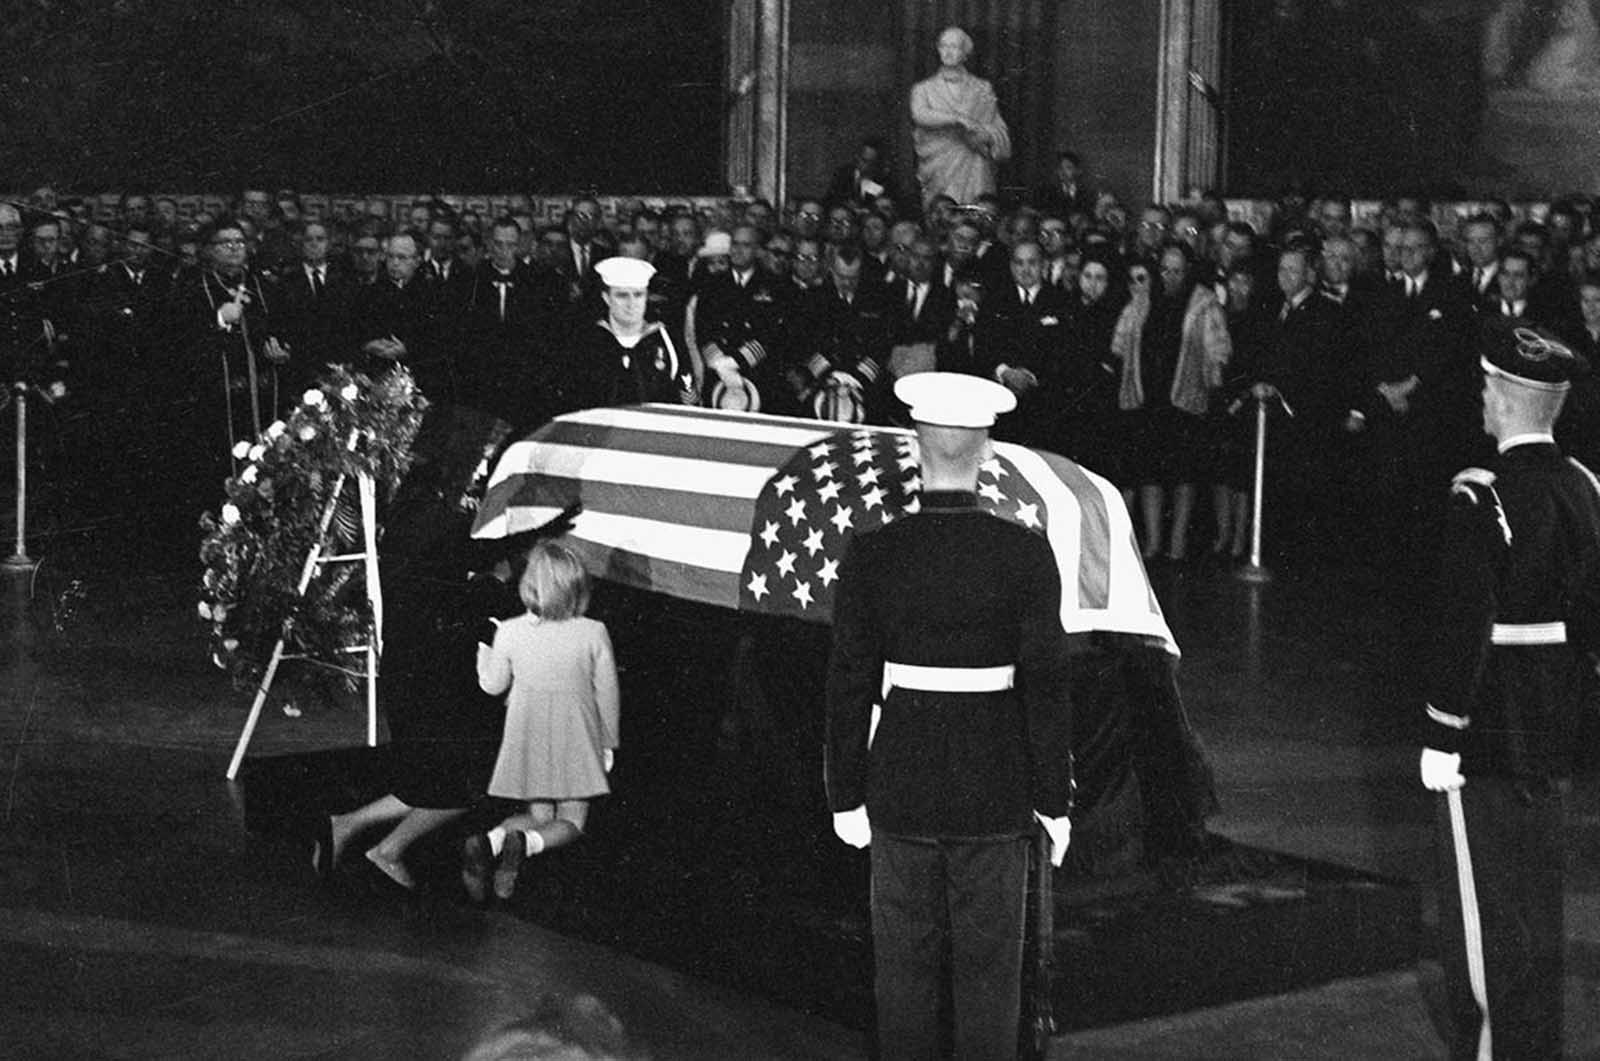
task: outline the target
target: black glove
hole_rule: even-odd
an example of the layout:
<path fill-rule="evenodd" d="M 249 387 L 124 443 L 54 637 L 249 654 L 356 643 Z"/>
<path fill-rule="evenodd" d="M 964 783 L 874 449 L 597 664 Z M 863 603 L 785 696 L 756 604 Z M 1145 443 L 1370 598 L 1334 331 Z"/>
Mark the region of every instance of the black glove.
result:
<path fill-rule="evenodd" d="M 498 627 L 498 620 L 486 617 L 479 622 L 477 629 L 477 642 L 492 648 Z"/>

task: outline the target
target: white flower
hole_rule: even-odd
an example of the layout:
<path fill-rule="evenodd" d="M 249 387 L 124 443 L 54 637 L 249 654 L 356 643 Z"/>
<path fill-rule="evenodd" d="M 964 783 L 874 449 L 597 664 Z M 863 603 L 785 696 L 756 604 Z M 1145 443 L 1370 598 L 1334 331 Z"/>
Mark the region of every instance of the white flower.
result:
<path fill-rule="evenodd" d="M 236 459 L 244 459 L 251 449 L 251 444 L 246 440 L 241 440 L 235 444 L 232 450 L 232 456 Z"/>
<path fill-rule="evenodd" d="M 201 619 L 210 620 L 214 617 L 210 606 L 207 602 L 202 600 L 198 604 L 198 614 Z"/>
<path fill-rule="evenodd" d="M 50 398 L 58 400 L 66 396 L 67 389 L 63 381 L 54 381 L 48 388 L 47 392 Z"/>
<path fill-rule="evenodd" d="M 258 474 L 258 469 L 256 465 L 252 464 L 245 468 L 239 477 L 241 482 L 245 484 L 252 484 L 257 480 Z"/>
<path fill-rule="evenodd" d="M 234 638 L 227 638 L 222 642 L 222 646 L 225 651 L 231 653 L 237 650 L 239 645 L 238 639 Z"/>
<path fill-rule="evenodd" d="M 230 525 L 238 523 L 241 517 L 241 513 L 237 506 L 230 502 L 223 505 L 221 509 L 221 519 L 224 525 Z"/>
<path fill-rule="evenodd" d="M 317 433 L 315 426 L 311 424 L 305 424 L 298 430 L 298 436 L 301 441 L 309 441 L 315 437 Z"/>
<path fill-rule="evenodd" d="M 302 397 L 303 404 L 323 409 L 326 405 L 326 400 L 325 396 L 321 390 L 316 388 L 306 390 Z"/>
<path fill-rule="evenodd" d="M 359 395 L 359 389 L 356 384 L 350 383 L 341 389 L 340 393 L 340 397 L 347 401 L 354 402 Z"/>
<path fill-rule="evenodd" d="M 265 446 L 259 443 L 248 448 L 247 455 L 249 460 L 253 462 L 260 460 L 265 453 Z"/>
<path fill-rule="evenodd" d="M 274 440 L 283 435 L 286 429 L 286 425 L 284 421 L 280 420 L 275 420 L 267 429 L 265 433 L 268 439 Z"/>
<path fill-rule="evenodd" d="M 224 622 L 228 613 L 228 608 L 220 602 L 212 607 L 212 617 L 215 622 L 220 623 Z M 225 647 L 229 647 L 230 652 L 237 644 L 237 640 L 231 640 L 231 648 L 228 642 L 225 642 Z"/>

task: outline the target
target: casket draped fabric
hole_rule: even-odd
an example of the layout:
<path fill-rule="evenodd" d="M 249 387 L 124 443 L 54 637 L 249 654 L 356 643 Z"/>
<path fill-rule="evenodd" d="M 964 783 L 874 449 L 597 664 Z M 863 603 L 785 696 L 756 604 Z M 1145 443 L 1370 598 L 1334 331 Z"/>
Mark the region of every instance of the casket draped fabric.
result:
<path fill-rule="evenodd" d="M 915 433 L 904 430 L 662 405 L 584 410 L 557 418 L 505 452 L 492 476 L 472 534 L 491 539 L 538 527 L 577 501 L 583 506 L 568 539 L 594 574 L 633 587 L 748 612 L 828 623 L 839 562 L 850 537 L 917 511 L 920 487 Z M 1044 535 L 1053 548 L 1062 575 L 1062 626 L 1068 633 L 1113 632 L 1152 638 L 1175 656 L 1178 650 L 1143 568 L 1127 512 L 1115 486 L 1064 457 L 997 442 L 979 474 L 978 505 Z"/>

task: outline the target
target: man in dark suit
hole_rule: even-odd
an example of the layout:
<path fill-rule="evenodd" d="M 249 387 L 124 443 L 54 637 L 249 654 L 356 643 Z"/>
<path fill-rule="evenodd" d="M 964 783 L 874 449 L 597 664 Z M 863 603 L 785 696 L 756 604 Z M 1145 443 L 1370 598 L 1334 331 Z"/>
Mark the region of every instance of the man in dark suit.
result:
<path fill-rule="evenodd" d="M 1033 204 L 1041 213 L 1058 215 L 1064 219 L 1076 213 L 1091 217 L 1094 212 L 1095 192 L 1082 181 L 1082 159 L 1075 151 L 1063 150 L 1058 153 L 1054 179 L 1038 188 L 1033 195 Z"/>
<path fill-rule="evenodd" d="M 1343 524 L 1351 503 L 1346 475 L 1349 462 L 1347 424 L 1362 382 L 1348 359 L 1341 306 L 1317 291 L 1317 254 L 1308 246 L 1281 252 L 1277 272 L 1282 303 L 1273 326 L 1268 330 L 1250 389 L 1258 401 L 1280 400 L 1294 415 L 1276 418 L 1267 454 L 1268 494 L 1273 499 L 1268 511 L 1275 524 L 1268 538 L 1298 558 L 1348 540 Z"/>
<path fill-rule="evenodd" d="M 1379 512 L 1401 523 L 1388 527 L 1383 537 L 1395 544 L 1414 534 L 1437 513 L 1451 469 L 1469 462 L 1478 452 L 1473 362 L 1464 349 L 1472 314 L 1463 288 L 1433 268 L 1435 233 L 1430 222 L 1420 221 L 1399 227 L 1395 250 L 1399 272 L 1374 309 L 1375 324 L 1368 384 L 1360 410 L 1365 413 L 1377 487 L 1373 502 Z"/>
<path fill-rule="evenodd" d="M 895 195 L 885 171 L 883 147 L 880 141 L 870 138 L 861 142 L 855 160 L 836 168 L 827 189 L 826 198 L 829 203 L 859 202 L 870 204 L 882 194 Z"/>
<path fill-rule="evenodd" d="M 939 281 L 940 259 L 936 245 L 930 238 L 919 236 L 912 239 L 907 256 L 907 275 L 890 286 L 890 300 L 895 308 L 892 330 L 894 342 L 898 344 L 923 343 L 937 343 L 946 333 L 955 315 L 955 295 Z"/>
<path fill-rule="evenodd" d="M 492 223 L 487 243 L 487 258 L 472 275 L 458 314 L 460 333 L 457 357 L 462 401 L 520 427 L 535 425 L 560 406 L 561 372 L 552 353 L 566 313 L 566 278 L 550 266 L 533 267 L 519 259 L 522 232 L 514 220 L 506 216 Z"/>
<path fill-rule="evenodd" d="M 851 539 L 839 573 L 826 695 L 825 784 L 836 835 L 855 848 L 870 847 L 877 1031 L 882 1058 L 941 1057 L 940 996 L 953 999 L 952 1056 L 979 1059 L 1015 1058 L 1019 1028 L 1028 837 L 1042 824 L 1051 837 L 1051 859 L 1058 866 L 1070 842 L 1073 782 L 1067 652 L 1059 616 L 1061 584 L 1054 557 L 1044 537 L 980 511 L 975 500 L 980 467 L 987 454 L 988 426 L 1014 399 L 992 382 L 946 373 L 923 373 L 898 381 L 895 394 L 911 407 L 920 446 L 921 510 Z"/>
<path fill-rule="evenodd" d="M 329 258 L 330 241 L 327 227 L 314 219 L 298 226 L 296 241 L 298 261 L 281 269 L 279 286 L 282 294 L 283 327 L 291 352 L 292 387 L 306 387 L 331 364 L 350 364 L 358 352 L 351 329 L 356 289 L 347 275 L 333 266 Z"/>
<path fill-rule="evenodd" d="M 385 275 L 376 283 L 360 290 L 355 305 L 357 358 L 354 367 L 370 376 L 382 375 L 396 363 L 407 365 L 422 392 L 433 401 L 449 401 L 453 393 L 454 371 L 440 332 L 435 289 L 422 272 L 422 237 L 410 231 L 394 234 L 385 243 Z"/>
<path fill-rule="evenodd" d="M 979 321 L 978 336 L 989 376 L 1015 393 L 1019 407 L 1004 426 L 1006 437 L 1026 445 L 1058 449 L 1062 408 L 1070 389 L 1066 361 L 1066 322 L 1072 306 L 1065 292 L 1044 283 L 1042 247 L 1030 239 L 1011 248 L 1010 283 L 989 292 L 984 299 L 984 317 Z"/>
<path fill-rule="evenodd" d="M 1498 298 L 1499 294 L 1496 278 L 1499 268 L 1500 239 L 1499 226 L 1490 215 L 1479 213 L 1468 219 L 1461 228 L 1461 243 L 1464 254 L 1463 277 L 1468 285 L 1468 296 L 1474 307 L 1480 309 Z"/>

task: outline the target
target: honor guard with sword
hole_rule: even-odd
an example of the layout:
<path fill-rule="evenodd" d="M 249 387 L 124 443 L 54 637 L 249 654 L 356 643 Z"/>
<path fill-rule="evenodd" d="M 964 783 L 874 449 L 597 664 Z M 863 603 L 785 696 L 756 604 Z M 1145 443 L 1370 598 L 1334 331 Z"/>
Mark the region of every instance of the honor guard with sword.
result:
<path fill-rule="evenodd" d="M 1470 468 L 1456 474 L 1440 554 L 1442 573 L 1431 619 L 1420 769 L 1424 786 L 1440 794 L 1440 933 L 1448 996 L 1452 1058 L 1554 1058 L 1562 1054 L 1563 806 L 1587 687 L 1600 654 L 1600 479 L 1557 448 L 1551 432 L 1575 376 L 1587 370 L 1581 359 L 1542 331 L 1497 321 L 1485 330 L 1481 354 L 1484 430 L 1498 442 L 1498 456 L 1488 469 Z"/>
<path fill-rule="evenodd" d="M 1060 618 L 1061 584 L 1054 556 L 1046 538 L 976 507 L 979 467 L 991 454 L 988 432 L 997 415 L 1015 408 L 1014 394 L 997 383 L 962 374 L 930 372 L 908 375 L 894 386 L 916 424 L 921 481 L 919 510 L 851 540 L 839 577 L 827 687 L 826 790 L 837 836 L 854 847 L 871 847 L 871 898 L 879 1057 L 887 1059 L 941 1056 L 940 997 L 953 1000 L 951 1056 L 966 1060 L 1016 1057 L 1018 1047 L 1029 839 L 1041 821 L 1053 840 L 1052 861 L 1059 866 L 1069 841 L 1074 792 L 1066 646 Z"/>

